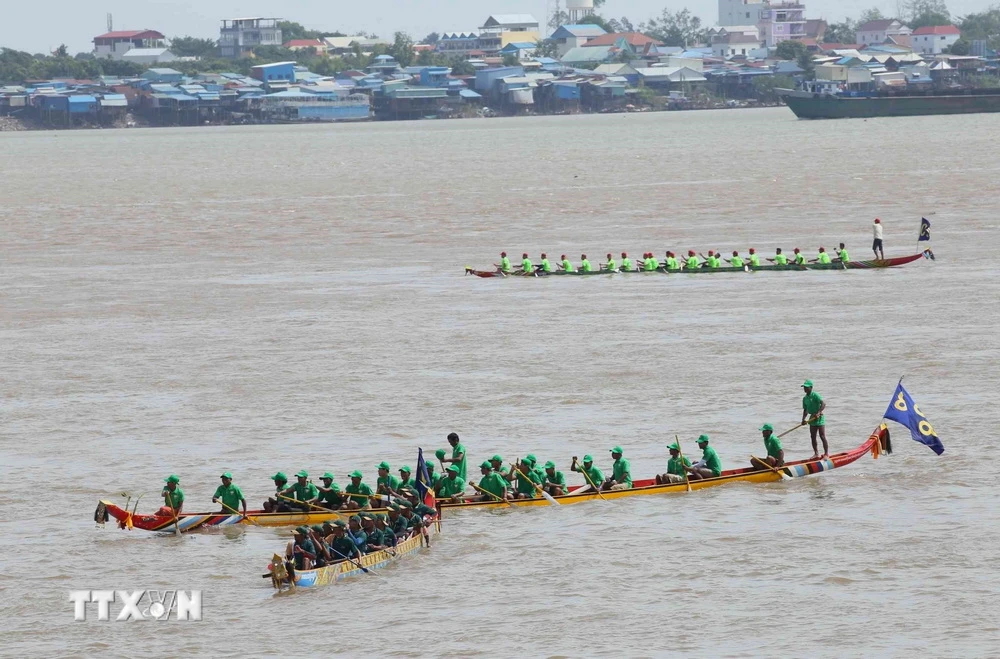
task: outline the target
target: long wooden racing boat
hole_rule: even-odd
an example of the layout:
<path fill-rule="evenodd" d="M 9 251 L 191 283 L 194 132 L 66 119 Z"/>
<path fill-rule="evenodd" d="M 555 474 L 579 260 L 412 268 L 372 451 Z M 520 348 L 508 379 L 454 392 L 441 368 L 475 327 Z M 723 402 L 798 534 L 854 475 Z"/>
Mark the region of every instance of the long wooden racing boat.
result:
<path fill-rule="evenodd" d="M 177 526 L 182 533 L 198 529 L 241 524 L 272 527 L 310 525 L 338 519 L 344 519 L 361 511 L 353 510 L 302 512 L 279 512 L 271 513 L 260 510 L 250 510 L 245 519 L 240 515 L 225 513 L 182 513 L 177 516 Z M 102 524 L 112 517 L 118 521 L 118 526 L 123 529 L 131 529 L 136 528 L 149 531 L 174 532 L 174 516 L 155 514 L 138 514 L 127 510 L 110 501 L 101 500 L 95 512 L 95 521 Z M 378 513 L 377 509 L 366 512 Z"/>
<path fill-rule="evenodd" d="M 667 269 L 661 266 L 655 271 L 635 270 L 622 271 L 596 270 L 588 272 L 576 271 L 555 271 L 547 273 L 539 272 L 526 274 L 522 273 L 502 273 L 495 270 L 479 270 L 469 267 L 464 268 L 467 274 L 483 278 L 505 277 L 517 276 L 521 277 L 580 276 L 592 276 L 618 274 L 636 275 L 641 274 L 650 275 L 658 273 L 663 274 L 685 274 L 689 275 L 719 273 L 771 271 L 841 270 L 862 269 L 880 269 L 901 266 L 925 257 L 925 252 L 913 255 L 881 259 L 850 261 L 846 263 L 838 261 L 828 264 L 809 263 L 804 265 L 770 265 L 735 267 L 728 266 L 716 268 L 699 268 L 695 270 L 679 269 Z"/>
<path fill-rule="evenodd" d="M 362 567 L 369 571 L 380 569 L 405 557 L 415 554 L 423 547 L 426 539 L 426 547 L 430 548 L 430 538 L 440 534 L 440 520 L 431 520 L 426 526 L 428 536 L 416 535 L 398 544 L 392 550 L 383 550 L 362 555 L 360 560 L 344 561 L 312 570 L 295 570 L 280 554 L 274 554 L 269 567 L 272 586 L 278 591 L 317 587 L 331 584 L 346 578 L 364 574 Z"/>
<path fill-rule="evenodd" d="M 825 458 L 791 462 L 776 470 L 757 471 L 749 467 L 723 471 L 719 477 L 690 481 L 691 490 L 698 490 L 738 482 L 763 483 L 780 481 L 789 478 L 798 478 L 831 470 L 853 463 L 870 452 L 876 460 L 881 453 L 888 453 L 889 432 L 884 422 L 857 448 Z M 596 492 L 589 486 L 579 486 L 570 489 L 568 494 L 554 497 L 561 506 L 600 499 L 615 499 L 635 496 L 679 493 L 688 491 L 685 483 L 657 485 L 653 479 L 633 480 L 633 489 Z M 492 509 L 509 507 L 507 503 L 496 501 L 468 501 L 460 503 L 438 500 L 439 508 L 449 511 L 482 508 Z M 546 498 L 539 498 L 513 500 L 508 503 L 518 507 L 543 506 L 550 505 Z"/>

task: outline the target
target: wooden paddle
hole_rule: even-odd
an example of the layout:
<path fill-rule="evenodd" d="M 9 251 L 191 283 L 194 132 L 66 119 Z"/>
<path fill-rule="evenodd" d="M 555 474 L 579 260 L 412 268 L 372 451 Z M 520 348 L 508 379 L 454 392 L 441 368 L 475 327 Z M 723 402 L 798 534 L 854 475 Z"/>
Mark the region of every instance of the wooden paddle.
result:
<path fill-rule="evenodd" d="M 594 489 L 602 500 L 607 501 L 606 497 L 604 497 L 599 488 L 593 482 L 582 463 L 578 463 L 580 464 L 579 472 L 583 474 L 590 487 Z M 577 460 L 574 455 L 574 464 L 577 464 Z"/>
<path fill-rule="evenodd" d="M 679 440 L 679 436 L 675 433 L 675 441 L 678 447 L 679 458 L 682 470 L 687 493 L 692 491 L 689 479 L 687 470 L 685 469 L 683 453 L 682 454 L 681 445 Z"/>
<path fill-rule="evenodd" d="M 228 506 L 219 498 L 218 502 L 222 507 L 231 512 L 237 515 L 239 515 L 243 518 L 248 520 L 254 525 L 259 527 L 262 526 L 253 519 L 247 515 L 239 513 L 238 511 Z"/>
<path fill-rule="evenodd" d="M 173 505 L 173 500 L 172 496 L 168 496 L 170 503 L 170 509 L 173 517 L 173 521 L 175 533 L 176 536 L 180 536 L 181 532 L 179 528 L 179 524 L 177 515 L 176 510 Z"/>
<path fill-rule="evenodd" d="M 540 486 L 528 477 L 526 474 L 522 473 L 518 470 L 519 475 L 526 480 L 552 505 L 559 506 L 560 504 L 547 492 Z M 517 469 L 515 465 L 511 463 L 509 463 L 512 468 Z"/>
<path fill-rule="evenodd" d="M 791 477 L 787 475 L 784 471 L 780 470 L 761 459 L 751 455 L 751 461 L 755 463 L 763 466 L 780 476 L 782 480 L 791 480 Z"/>
<path fill-rule="evenodd" d="M 342 516 L 335 510 L 326 508 L 307 502 L 287 497 L 280 494 L 276 494 L 277 497 L 298 504 L 305 504 L 315 510 L 321 512 L 334 514 L 338 516 Z M 368 498 L 366 495 L 355 495 L 360 496 Z"/>
<path fill-rule="evenodd" d="M 782 436 L 783 437 L 791 432 L 808 424 L 808 420 L 807 420 L 778 435 L 779 440 Z"/>
<path fill-rule="evenodd" d="M 493 493 L 483 489 L 478 486 L 474 483 L 470 481 L 468 484 L 472 487 L 477 491 L 488 495 L 497 501 L 505 503 L 510 507 L 516 508 L 518 507 L 509 501 L 498 496 Z"/>

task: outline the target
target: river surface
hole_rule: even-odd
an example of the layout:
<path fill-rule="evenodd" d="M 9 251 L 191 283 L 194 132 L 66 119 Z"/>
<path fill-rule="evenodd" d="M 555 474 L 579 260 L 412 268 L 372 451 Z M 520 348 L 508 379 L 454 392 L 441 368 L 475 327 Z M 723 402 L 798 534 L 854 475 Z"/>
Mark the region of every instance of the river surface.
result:
<path fill-rule="evenodd" d="M 346 125 L 0 133 L 0 444 L 0 656 L 497 656 L 996 656 L 1000 654 L 996 434 L 1000 416 L 1000 287 L 996 262 L 999 115 L 804 122 L 785 109 Z M 165 475 L 180 474 L 188 511 L 207 510 L 222 471 L 232 471 L 253 507 L 269 493 L 273 471 L 333 471 L 342 485 L 355 467 L 374 481 L 376 463 L 414 464 L 418 445 L 430 452 L 457 430 L 470 450 L 472 467 L 493 453 L 555 460 L 568 473 L 570 456 L 592 453 L 607 471 L 611 446 L 622 444 L 638 478 L 664 470 L 666 446 L 678 433 L 690 456 L 698 433 L 709 433 L 727 469 L 764 450 L 757 427 L 767 421 L 784 431 L 800 420 L 801 381 L 811 377 L 828 404 L 828 429 L 834 452 L 858 446 L 877 426 L 900 376 L 948 449 L 940 458 L 893 424 L 894 455 L 791 482 L 723 487 L 691 494 L 448 516 L 432 549 L 378 573 L 310 592 L 276 597 L 260 574 L 288 537 L 288 529 L 232 528 L 177 537 L 97 527 L 91 517 L 99 498 L 144 494 L 139 510 L 153 510 Z M 490 279 L 463 276 L 463 265 L 489 267 L 501 252 L 589 255 L 719 249 L 832 248 L 844 240 L 853 258 L 870 258 L 871 222 L 883 219 L 888 255 L 913 254 L 921 215 L 930 219 L 936 259 L 885 271 Z M 203 589 L 202 622 L 121 622 L 73 621 L 72 589 Z M 808 434 L 800 430 L 784 438 L 789 460 L 811 456 Z"/>

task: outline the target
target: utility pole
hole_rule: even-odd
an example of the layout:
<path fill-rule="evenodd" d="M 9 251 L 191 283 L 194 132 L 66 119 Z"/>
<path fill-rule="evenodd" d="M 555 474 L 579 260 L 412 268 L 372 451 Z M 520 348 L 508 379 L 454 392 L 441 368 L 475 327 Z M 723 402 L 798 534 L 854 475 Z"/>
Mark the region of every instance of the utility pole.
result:
<path fill-rule="evenodd" d="M 113 18 L 112 13 L 108 12 L 106 16 L 107 26 L 107 32 L 112 32 L 113 30 Z"/>

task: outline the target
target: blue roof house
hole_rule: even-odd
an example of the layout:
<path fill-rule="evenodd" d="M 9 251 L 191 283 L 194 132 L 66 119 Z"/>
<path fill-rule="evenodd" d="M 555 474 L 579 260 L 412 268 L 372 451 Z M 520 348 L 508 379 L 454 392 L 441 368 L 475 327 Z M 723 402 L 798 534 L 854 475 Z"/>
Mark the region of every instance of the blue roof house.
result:
<path fill-rule="evenodd" d="M 184 77 L 182 73 L 170 68 L 151 68 L 144 72 L 141 77 L 146 80 L 152 83 L 176 84 L 181 82 Z"/>

